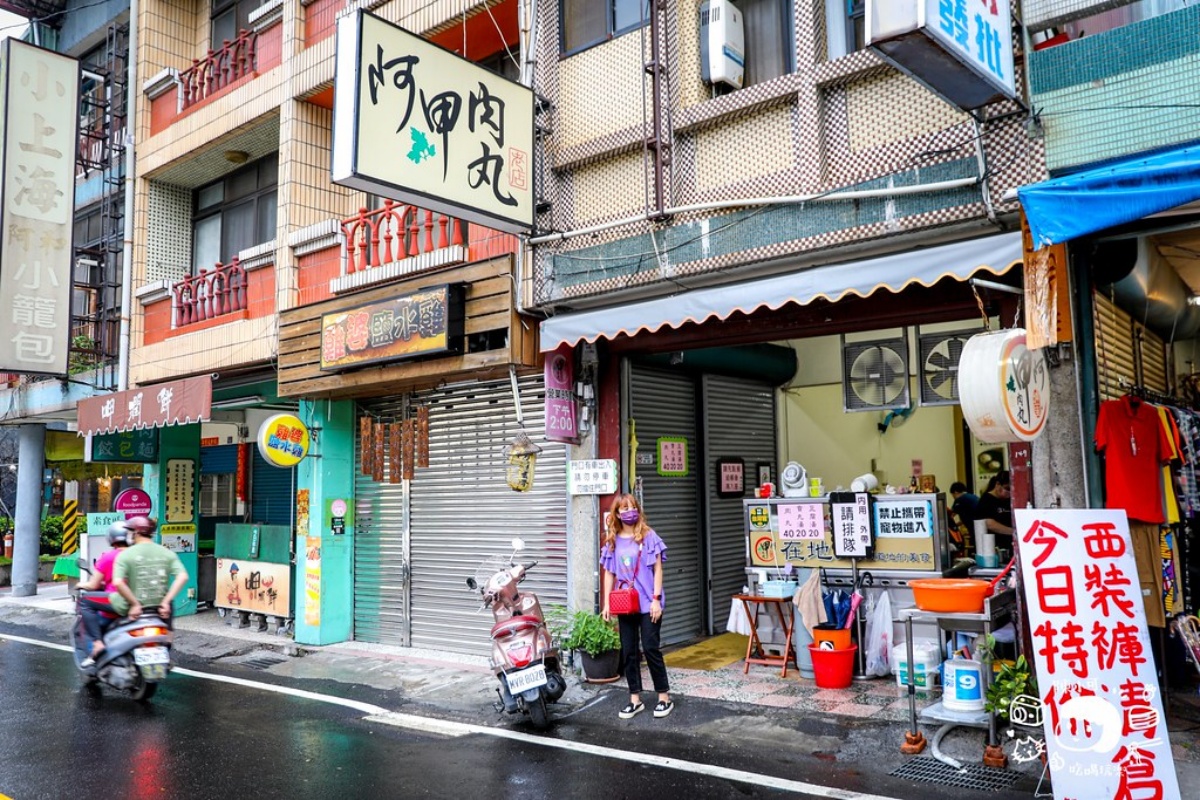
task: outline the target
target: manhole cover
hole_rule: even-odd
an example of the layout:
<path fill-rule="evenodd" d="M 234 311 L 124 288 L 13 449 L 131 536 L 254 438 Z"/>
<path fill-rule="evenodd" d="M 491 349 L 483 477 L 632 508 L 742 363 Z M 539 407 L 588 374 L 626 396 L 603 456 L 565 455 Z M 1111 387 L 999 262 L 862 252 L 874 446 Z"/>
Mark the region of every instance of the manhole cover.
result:
<path fill-rule="evenodd" d="M 256 670 L 266 670 L 275 665 L 283 663 L 287 661 L 289 657 L 272 654 L 252 657 L 241 662 L 242 665 Z"/>
<path fill-rule="evenodd" d="M 955 787 L 986 791 L 997 791 L 1010 788 L 1019 776 L 1019 772 L 973 764 L 965 765 L 960 769 L 930 757 L 919 757 L 909 761 L 889 774 L 894 777 L 922 782 L 937 783 Z"/>

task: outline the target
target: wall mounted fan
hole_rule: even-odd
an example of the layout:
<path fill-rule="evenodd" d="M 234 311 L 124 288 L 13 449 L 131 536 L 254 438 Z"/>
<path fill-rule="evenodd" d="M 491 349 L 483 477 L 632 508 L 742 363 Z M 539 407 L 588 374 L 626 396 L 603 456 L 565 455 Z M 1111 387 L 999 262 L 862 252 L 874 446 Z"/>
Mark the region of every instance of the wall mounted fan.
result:
<path fill-rule="evenodd" d="M 907 408 L 910 404 L 907 335 L 899 338 L 852 342 L 841 341 L 843 378 L 844 411 L 872 411 Z"/>

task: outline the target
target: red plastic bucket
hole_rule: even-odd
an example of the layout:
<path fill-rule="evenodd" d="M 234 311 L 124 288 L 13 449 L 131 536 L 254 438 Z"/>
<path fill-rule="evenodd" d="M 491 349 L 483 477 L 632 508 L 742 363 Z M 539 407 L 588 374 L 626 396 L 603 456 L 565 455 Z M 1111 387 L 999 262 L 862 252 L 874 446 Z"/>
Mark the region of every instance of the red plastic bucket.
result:
<path fill-rule="evenodd" d="M 852 645 L 848 648 L 831 650 L 821 649 L 819 645 L 813 643 L 809 648 L 812 660 L 816 685 L 821 688 L 840 689 L 849 687 L 852 683 L 857 645 Z"/>

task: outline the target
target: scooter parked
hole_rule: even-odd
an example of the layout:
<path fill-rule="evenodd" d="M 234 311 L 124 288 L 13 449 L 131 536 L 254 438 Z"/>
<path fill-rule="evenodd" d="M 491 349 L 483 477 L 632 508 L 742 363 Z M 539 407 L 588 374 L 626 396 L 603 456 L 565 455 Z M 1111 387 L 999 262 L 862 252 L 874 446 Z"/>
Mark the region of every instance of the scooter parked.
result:
<path fill-rule="evenodd" d="M 85 684 L 90 686 L 101 683 L 128 694 L 136 701 L 148 702 L 156 692 L 158 684 L 166 679 L 170 668 L 170 653 L 173 637 L 168 624 L 156 613 L 147 610 L 137 619 L 117 618 L 115 613 L 102 636 L 105 648 L 89 668 L 82 665 L 88 654 L 84 649 L 85 633 L 77 596 L 76 615 L 71 634 L 75 663 L 83 676 Z"/>
<path fill-rule="evenodd" d="M 491 631 L 492 649 L 490 664 L 499 681 L 498 691 L 500 702 L 497 707 L 510 714 L 527 713 L 535 728 L 544 729 L 550 724 L 546 704 L 556 702 L 567 688 L 561 670 L 559 652 L 553 643 L 536 594 L 530 591 L 520 592 L 517 584 L 538 564 L 536 560 L 526 564 L 517 563 L 516 556 L 525 547 L 521 539 L 513 539 L 513 553 L 506 559 L 491 559 L 480 565 L 474 577 L 466 579 L 468 587 L 481 595 L 484 608 L 490 607 L 495 621 Z"/>

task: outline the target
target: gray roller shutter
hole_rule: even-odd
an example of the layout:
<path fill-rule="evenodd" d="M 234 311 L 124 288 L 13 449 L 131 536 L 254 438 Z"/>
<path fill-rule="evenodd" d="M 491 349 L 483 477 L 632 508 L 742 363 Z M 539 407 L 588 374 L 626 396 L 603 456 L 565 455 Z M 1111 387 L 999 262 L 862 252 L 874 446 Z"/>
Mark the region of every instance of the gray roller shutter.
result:
<path fill-rule="evenodd" d="M 538 458 L 532 490 L 524 493 L 514 492 L 506 483 L 504 449 L 519 429 L 510 382 L 472 383 L 413 396 L 413 403 L 429 405 L 430 435 L 430 467 L 417 469 L 410 491 L 411 645 L 481 655 L 490 652 L 491 613 L 479 611 L 478 596 L 467 589 L 466 580 L 487 557 L 509 555 L 513 537 L 521 537 L 527 545 L 520 559 L 540 562 L 522 585 L 537 592 L 544 608 L 552 603 L 565 604 L 567 589 L 567 566 L 565 445 L 544 441 L 544 383 L 540 376 L 518 381 L 527 435 L 544 450 Z"/>
<path fill-rule="evenodd" d="M 702 463 L 698 445 L 696 387 L 694 379 L 687 375 L 654 369 L 633 363 L 630 372 L 630 417 L 635 421 L 639 453 L 657 455 L 657 439 L 661 437 L 686 437 L 689 473 L 687 477 L 659 477 L 655 466 L 638 466 L 637 477 L 642 479 L 644 508 L 648 522 L 668 546 L 664 568 L 664 613 L 661 637 L 664 644 L 686 641 L 700 636 L 704 629 L 704 598 L 703 529 L 700 492 Z"/>
<path fill-rule="evenodd" d="M 356 445 L 355 476 L 354 573 L 354 636 L 356 640 L 403 646 L 409 645 L 408 607 L 405 487 L 403 483 L 392 484 L 385 460 L 384 480 L 377 482 L 361 473 L 361 440 Z M 370 414 L 376 421 L 388 423 L 402 419 L 405 405 L 402 400 L 361 404 L 360 414 Z"/>
<path fill-rule="evenodd" d="M 709 583 L 708 634 L 724 632 L 732 596 L 739 593 L 745 583 L 746 549 L 742 498 L 719 498 L 719 475 L 716 469 L 717 459 L 724 457 L 740 458 L 744 461 L 743 484 L 746 497 L 752 497 L 757 481 L 757 463 L 770 464 L 772 476 L 777 474 L 776 464 L 775 393 L 771 386 L 737 378 L 707 375 L 702 378 L 702 401 L 706 457 L 704 461 L 707 513 L 705 518 L 708 546 Z"/>
<path fill-rule="evenodd" d="M 293 526 L 295 513 L 294 467 L 282 468 L 273 466 L 263 459 L 256 448 L 252 448 L 251 499 L 251 521 L 263 524 Z"/>

